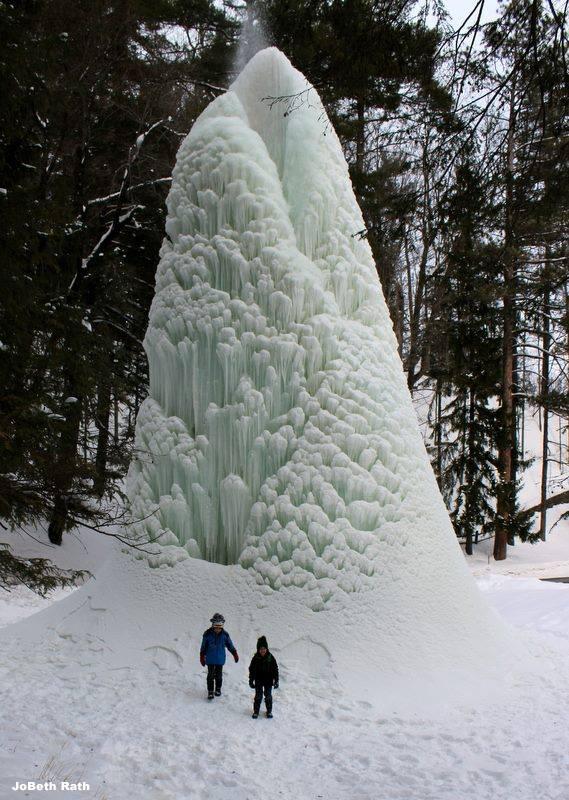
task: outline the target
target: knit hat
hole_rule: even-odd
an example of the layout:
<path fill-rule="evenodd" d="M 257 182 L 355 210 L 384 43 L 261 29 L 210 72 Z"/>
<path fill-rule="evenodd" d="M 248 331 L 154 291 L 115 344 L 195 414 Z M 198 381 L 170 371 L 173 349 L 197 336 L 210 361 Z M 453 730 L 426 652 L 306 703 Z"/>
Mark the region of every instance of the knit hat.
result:
<path fill-rule="evenodd" d="M 225 622 L 225 619 L 222 614 L 218 613 L 215 613 L 211 619 L 210 622 L 214 625 L 219 625 L 223 626 Z"/>
<path fill-rule="evenodd" d="M 266 636 L 262 636 L 258 638 L 257 645 L 257 651 L 258 653 L 262 646 L 268 650 L 268 646 Z"/>

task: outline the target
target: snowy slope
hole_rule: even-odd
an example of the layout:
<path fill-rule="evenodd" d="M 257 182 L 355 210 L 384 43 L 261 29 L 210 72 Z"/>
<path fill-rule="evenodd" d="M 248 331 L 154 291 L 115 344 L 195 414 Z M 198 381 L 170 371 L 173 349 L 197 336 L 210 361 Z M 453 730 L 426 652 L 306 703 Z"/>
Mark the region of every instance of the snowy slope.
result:
<path fill-rule="evenodd" d="M 48 560 L 63 570 L 83 570 L 96 576 L 112 550 L 112 537 L 84 527 L 80 527 L 65 534 L 64 545 L 60 547 L 50 543 L 47 533 L 47 523 L 26 526 L 28 527 L 0 531 L 0 541 L 7 544 L 13 554 L 23 559 L 40 558 Z M 11 587 L 9 591 L 0 590 L 0 626 L 15 622 L 50 605 L 56 600 L 63 598 L 76 589 L 70 588 L 59 588 L 44 598 L 20 584 Z"/>

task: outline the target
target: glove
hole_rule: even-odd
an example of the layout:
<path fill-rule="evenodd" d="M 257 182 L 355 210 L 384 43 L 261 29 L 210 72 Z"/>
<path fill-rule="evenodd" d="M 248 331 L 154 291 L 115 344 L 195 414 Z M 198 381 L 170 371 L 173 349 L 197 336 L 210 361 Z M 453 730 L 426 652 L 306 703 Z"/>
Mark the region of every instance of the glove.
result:
<path fill-rule="evenodd" d="M 277 680 L 274 684 L 274 688 L 277 689 L 279 688 L 279 683 Z"/>
<path fill-rule="evenodd" d="M 205 654 L 204 653 L 200 653 L 200 662 L 202 666 L 206 666 Z"/>
<path fill-rule="evenodd" d="M 249 686 L 251 689 L 255 689 L 255 686 L 254 681 L 250 680 L 249 682 Z"/>
<path fill-rule="evenodd" d="M 239 660 L 239 657 L 237 651 L 235 651 L 233 655 L 236 664 Z"/>

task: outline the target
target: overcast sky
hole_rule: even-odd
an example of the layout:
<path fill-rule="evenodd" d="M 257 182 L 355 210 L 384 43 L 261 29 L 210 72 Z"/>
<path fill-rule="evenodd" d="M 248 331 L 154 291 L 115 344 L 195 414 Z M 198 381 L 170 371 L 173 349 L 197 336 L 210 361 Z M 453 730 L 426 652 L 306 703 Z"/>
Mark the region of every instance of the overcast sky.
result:
<path fill-rule="evenodd" d="M 451 16 L 455 26 L 460 25 L 476 5 L 476 0 L 445 0 L 445 5 Z M 482 18 L 482 22 L 487 22 L 497 16 L 497 0 L 485 0 Z M 475 22 L 475 16 L 469 22 Z"/>

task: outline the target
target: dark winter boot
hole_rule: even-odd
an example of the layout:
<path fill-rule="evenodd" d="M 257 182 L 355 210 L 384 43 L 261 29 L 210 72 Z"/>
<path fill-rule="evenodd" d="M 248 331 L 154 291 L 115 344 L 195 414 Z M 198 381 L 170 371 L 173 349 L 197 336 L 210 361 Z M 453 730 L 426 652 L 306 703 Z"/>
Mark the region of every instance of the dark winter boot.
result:
<path fill-rule="evenodd" d="M 211 691 L 209 691 L 208 694 L 208 700 L 213 700 L 214 698 L 214 693 Z"/>
<path fill-rule="evenodd" d="M 273 704 L 272 691 L 272 687 L 265 687 L 265 698 L 266 718 L 272 718 L 272 710 Z"/>
<path fill-rule="evenodd" d="M 216 665 L 214 668 L 215 692 L 215 696 L 220 696 L 221 694 L 222 683 L 223 675 L 223 669 L 222 665 Z"/>
<path fill-rule="evenodd" d="M 254 719 L 257 719 L 259 715 L 260 714 L 256 711 L 254 711 L 252 715 L 253 720 Z"/>

